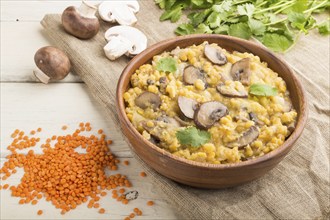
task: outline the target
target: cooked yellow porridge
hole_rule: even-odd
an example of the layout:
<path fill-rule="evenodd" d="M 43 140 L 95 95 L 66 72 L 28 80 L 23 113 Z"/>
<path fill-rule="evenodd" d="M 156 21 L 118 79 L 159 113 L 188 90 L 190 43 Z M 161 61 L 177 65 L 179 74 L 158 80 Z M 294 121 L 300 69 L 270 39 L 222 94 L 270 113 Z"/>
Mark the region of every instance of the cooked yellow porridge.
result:
<path fill-rule="evenodd" d="M 154 56 L 152 62 L 141 66 L 131 77 L 131 87 L 124 95 L 127 116 L 137 130 L 141 133 L 143 137 L 165 150 L 173 154 L 190 160 L 214 164 L 239 162 L 261 156 L 281 146 L 294 129 L 297 116 L 297 112 L 293 109 L 284 80 L 276 73 L 267 67 L 267 63 L 261 62 L 259 57 L 249 53 L 229 52 L 215 44 L 204 43 L 200 45 L 195 45 L 185 48 L 179 48 Z"/>

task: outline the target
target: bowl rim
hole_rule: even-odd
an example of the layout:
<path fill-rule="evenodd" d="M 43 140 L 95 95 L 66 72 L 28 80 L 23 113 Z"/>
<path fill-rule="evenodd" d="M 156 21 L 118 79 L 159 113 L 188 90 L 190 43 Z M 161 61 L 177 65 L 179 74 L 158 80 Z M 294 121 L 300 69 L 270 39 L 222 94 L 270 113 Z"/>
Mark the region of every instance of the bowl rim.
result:
<path fill-rule="evenodd" d="M 126 66 L 123 70 L 118 81 L 116 92 L 116 106 L 118 115 L 121 122 L 124 127 L 125 125 L 135 138 L 138 138 L 152 150 L 170 159 L 186 165 L 196 166 L 202 168 L 214 169 L 218 170 L 227 169 L 232 169 L 262 163 L 267 161 L 278 155 L 285 153 L 285 151 L 290 149 L 300 136 L 306 124 L 308 113 L 306 93 L 300 81 L 299 81 L 291 67 L 281 58 L 277 56 L 267 48 L 247 40 L 225 35 L 213 34 L 193 34 L 189 35 L 175 37 L 161 41 L 150 46 L 145 50 L 133 58 Z M 194 39 L 204 39 L 204 41 L 208 41 L 209 39 L 224 40 L 238 42 L 243 45 L 246 44 L 253 47 L 257 47 L 276 59 L 286 67 L 290 76 L 295 83 L 295 86 L 301 95 L 298 101 L 300 108 L 300 113 L 298 116 L 296 127 L 295 129 L 288 139 L 285 140 L 283 144 L 274 150 L 268 153 L 250 160 L 226 164 L 214 164 L 203 162 L 199 162 L 190 160 L 174 155 L 167 151 L 153 144 L 142 136 L 129 120 L 125 112 L 125 102 L 121 91 L 124 86 L 124 79 L 131 76 L 136 69 L 129 75 L 130 70 L 138 60 L 146 56 L 156 48 L 165 46 L 176 42 L 177 41 L 191 41 L 191 45 L 195 44 Z"/>

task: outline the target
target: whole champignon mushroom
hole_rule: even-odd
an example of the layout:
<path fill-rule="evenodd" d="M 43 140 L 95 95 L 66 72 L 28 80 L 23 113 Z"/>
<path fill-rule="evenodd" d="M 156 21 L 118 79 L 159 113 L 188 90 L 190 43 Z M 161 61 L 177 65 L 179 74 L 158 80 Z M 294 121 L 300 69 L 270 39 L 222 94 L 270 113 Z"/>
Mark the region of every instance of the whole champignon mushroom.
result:
<path fill-rule="evenodd" d="M 104 51 L 106 55 L 110 60 L 114 60 L 121 56 L 125 54 L 130 57 L 134 56 L 142 52 L 147 46 L 147 39 L 145 35 L 139 30 L 133 27 L 128 26 L 124 26 L 115 26 L 108 29 L 105 33 L 105 37 L 108 42 L 106 46 L 104 47 Z"/>
<path fill-rule="evenodd" d="M 156 94 L 151 92 L 146 91 L 142 93 L 135 99 L 135 104 L 139 107 L 143 109 L 145 109 L 149 107 L 151 107 L 155 110 L 159 107 L 161 103 L 161 99 L 160 99 L 159 95 Z"/>
<path fill-rule="evenodd" d="M 235 98 L 246 98 L 248 97 L 248 93 L 247 92 L 244 88 L 240 89 L 237 90 L 236 88 L 227 86 L 225 84 L 221 83 L 216 88 L 218 92 L 224 96 Z"/>
<path fill-rule="evenodd" d="M 66 54 L 64 52 L 57 48 L 51 46 L 47 46 L 41 48 L 35 53 L 34 60 L 37 67 L 38 68 L 33 71 L 35 76 L 43 83 L 47 84 L 50 80 L 60 80 L 66 77 L 70 71 L 71 66 L 70 61 Z"/>
<path fill-rule="evenodd" d="M 217 101 L 209 101 L 211 102 L 206 102 L 201 105 L 195 112 L 194 117 L 194 121 L 197 126 L 201 129 L 207 129 L 211 127 L 211 126 L 221 118 L 228 114 L 228 110 L 226 106 L 221 103 Z"/>
<path fill-rule="evenodd" d="M 230 72 L 232 77 L 234 81 L 239 81 L 244 85 L 249 85 L 250 83 L 250 74 L 251 76 L 250 69 L 250 59 L 248 58 L 244 58 L 236 62 L 232 65 L 231 72 Z"/>
<path fill-rule="evenodd" d="M 223 52 L 222 52 L 221 48 L 217 47 L 214 47 L 208 44 L 206 44 L 204 48 L 204 54 L 212 63 L 220 65 L 223 65 L 227 63 L 227 58 Z"/>
<path fill-rule="evenodd" d="M 255 126 L 251 126 L 247 131 L 243 133 L 243 135 L 238 138 L 237 141 L 233 142 L 229 144 L 228 145 L 229 148 L 233 148 L 233 147 L 237 146 L 239 149 L 244 147 L 251 143 L 257 139 L 259 135 L 259 131 L 257 127 Z"/>
<path fill-rule="evenodd" d="M 180 109 L 180 110 L 184 116 L 190 119 L 192 119 L 194 118 L 194 114 L 198 104 L 196 100 L 182 96 L 179 96 L 178 99 L 178 105 Z"/>
<path fill-rule="evenodd" d="M 205 81 L 205 77 L 203 72 L 197 68 L 191 65 L 188 66 L 184 68 L 183 77 L 183 82 L 188 85 L 194 85 L 195 81 L 199 79 L 201 79 L 204 83 Z"/>
<path fill-rule="evenodd" d="M 89 39 L 93 37 L 98 33 L 100 26 L 99 20 L 98 19 L 95 15 L 97 8 L 93 5 L 90 4 L 85 1 L 82 1 L 82 3 L 79 8 L 77 8 L 73 6 L 71 6 L 65 9 L 62 14 L 62 24 L 65 30 L 70 34 L 78 38 L 83 39 Z"/>
<path fill-rule="evenodd" d="M 139 5 L 138 1 L 134 0 L 130 1 L 104 1 L 99 5 L 98 10 L 100 17 L 105 21 L 110 22 L 112 23 L 117 22 L 121 25 L 132 25 L 136 23 L 137 19 L 135 15 L 139 10 Z"/>

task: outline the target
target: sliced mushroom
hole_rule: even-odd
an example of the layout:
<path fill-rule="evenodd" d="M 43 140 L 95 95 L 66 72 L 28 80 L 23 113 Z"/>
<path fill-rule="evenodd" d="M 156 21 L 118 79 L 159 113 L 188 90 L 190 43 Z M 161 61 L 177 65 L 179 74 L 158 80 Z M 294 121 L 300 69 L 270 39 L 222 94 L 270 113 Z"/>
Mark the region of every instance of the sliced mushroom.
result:
<path fill-rule="evenodd" d="M 123 55 L 124 54 L 129 57 L 135 56 L 143 51 L 147 46 L 147 39 L 145 35 L 139 30 L 133 27 L 127 26 L 115 26 L 108 29 L 105 33 L 105 37 L 108 42 L 108 44 L 104 47 L 104 51 L 106 55 L 110 60 L 114 60 Z"/>
<path fill-rule="evenodd" d="M 227 63 L 227 59 L 225 55 L 219 47 L 214 47 L 208 44 L 206 44 L 204 50 L 204 54 L 212 63 L 220 65 L 223 65 Z"/>
<path fill-rule="evenodd" d="M 161 103 L 161 99 L 160 99 L 159 95 L 156 94 L 151 92 L 146 91 L 142 93 L 135 99 L 135 104 L 139 107 L 143 109 L 145 109 L 149 107 L 153 108 L 155 110 L 159 107 Z"/>
<path fill-rule="evenodd" d="M 165 77 L 160 77 L 159 80 L 159 88 L 160 92 L 164 94 L 166 93 L 166 89 L 168 82 L 166 77 L 164 76 Z"/>
<path fill-rule="evenodd" d="M 295 128 L 295 123 L 293 122 L 288 125 L 287 126 L 288 133 L 287 133 L 286 137 L 289 137 L 293 132 Z"/>
<path fill-rule="evenodd" d="M 250 74 L 251 76 L 250 69 L 250 58 L 243 58 L 232 65 L 231 71 L 231 75 L 234 81 L 239 81 L 244 85 L 249 85 L 250 83 Z"/>
<path fill-rule="evenodd" d="M 226 106 L 221 103 L 217 101 L 209 101 L 211 102 L 206 102 L 201 105 L 195 112 L 194 117 L 194 121 L 197 126 L 202 129 L 207 129 L 209 128 L 216 122 L 221 118 L 228 114 L 228 110 Z"/>
<path fill-rule="evenodd" d="M 63 28 L 64 26 L 65 31 L 74 36 L 81 39 L 88 39 L 93 37 L 98 33 L 100 25 L 98 18 L 95 15 L 97 8 L 89 3 L 85 1 L 82 1 L 82 3 L 79 8 L 72 6 L 69 7 L 64 10 L 61 17 Z"/>
<path fill-rule="evenodd" d="M 156 119 L 156 121 L 161 121 L 166 123 L 171 124 L 176 127 L 180 127 L 180 123 L 174 118 L 164 115 L 161 116 Z"/>
<path fill-rule="evenodd" d="M 174 116 L 175 119 L 179 122 L 181 126 L 192 126 L 193 124 L 191 120 L 189 121 L 191 122 L 187 121 L 186 121 L 177 116 Z"/>
<path fill-rule="evenodd" d="M 139 5 L 138 1 L 134 0 L 129 0 L 131 1 L 104 1 L 100 4 L 98 9 L 100 17 L 105 21 L 112 22 L 117 22 L 121 25 L 134 25 L 137 21 L 137 19 L 135 15 L 139 10 Z"/>
<path fill-rule="evenodd" d="M 184 83 L 190 85 L 194 85 L 195 81 L 199 79 L 200 79 L 204 82 L 205 82 L 205 78 L 204 73 L 197 68 L 191 65 L 185 67 L 183 75 L 183 79 Z"/>
<path fill-rule="evenodd" d="M 255 113 L 251 112 L 250 111 L 249 116 L 250 120 L 254 121 L 257 126 L 263 126 L 264 124 L 264 122 L 260 120 L 259 119 Z"/>
<path fill-rule="evenodd" d="M 237 141 L 233 142 L 229 144 L 228 145 L 229 148 L 232 148 L 236 146 L 239 148 L 242 148 L 246 146 L 251 143 L 257 139 L 259 135 L 259 131 L 257 127 L 256 126 L 252 126 L 247 131 L 243 133 L 243 135 L 238 138 Z"/>
<path fill-rule="evenodd" d="M 222 83 L 216 87 L 216 88 L 218 92 L 224 96 L 231 97 L 243 98 L 247 98 L 248 96 L 248 94 L 244 87 L 238 90 L 237 91 L 236 87 L 228 86 Z"/>
<path fill-rule="evenodd" d="M 180 110 L 184 116 L 190 119 L 193 119 L 194 117 L 194 115 L 197 105 L 198 104 L 196 100 L 182 96 L 179 96 L 178 99 L 178 105 L 180 109 Z"/>

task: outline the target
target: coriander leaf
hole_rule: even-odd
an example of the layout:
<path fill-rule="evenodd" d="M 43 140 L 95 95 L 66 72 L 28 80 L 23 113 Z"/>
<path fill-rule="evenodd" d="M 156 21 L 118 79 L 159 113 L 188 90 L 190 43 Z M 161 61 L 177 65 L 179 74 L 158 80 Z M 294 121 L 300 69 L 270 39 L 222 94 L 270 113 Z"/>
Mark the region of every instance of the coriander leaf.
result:
<path fill-rule="evenodd" d="M 288 19 L 291 23 L 291 26 L 294 28 L 296 28 L 300 30 L 305 32 L 306 33 L 305 25 L 307 20 L 304 15 L 305 14 L 301 13 L 292 12 L 288 14 Z"/>
<path fill-rule="evenodd" d="M 253 17 L 252 16 L 254 12 L 255 8 L 253 4 L 247 3 L 249 4 L 239 5 L 237 7 L 237 11 L 239 15 L 245 15 L 249 17 Z"/>
<path fill-rule="evenodd" d="M 179 25 L 175 31 L 176 34 L 179 35 L 186 35 L 194 33 L 194 27 L 190 24 L 182 24 L 180 25 Z"/>
<path fill-rule="evenodd" d="M 238 23 L 236 24 L 231 24 L 228 31 L 229 35 L 245 39 L 249 39 L 250 38 L 252 33 L 251 32 L 250 28 L 247 23 Z"/>
<path fill-rule="evenodd" d="M 248 22 L 248 24 L 250 28 L 253 35 L 258 35 L 256 36 L 263 35 L 266 30 L 266 26 L 260 21 L 252 18 L 250 18 Z"/>
<path fill-rule="evenodd" d="M 222 25 L 212 31 L 216 34 L 226 34 L 227 35 L 228 34 L 229 26 L 227 25 Z"/>
<path fill-rule="evenodd" d="M 276 33 L 267 33 L 262 37 L 261 41 L 264 45 L 276 52 L 283 52 L 290 48 L 293 44 L 293 40 L 284 35 L 280 35 Z"/>
<path fill-rule="evenodd" d="M 210 33 L 208 34 L 212 33 L 212 31 L 209 26 L 208 26 L 203 23 L 202 23 L 198 25 L 194 33 L 200 33 L 198 34 L 205 33 Z"/>
<path fill-rule="evenodd" d="M 220 26 L 220 22 L 221 20 L 219 14 L 215 12 L 212 12 L 208 17 L 206 20 L 206 23 L 208 23 L 211 29 L 212 28 L 216 28 Z"/>
<path fill-rule="evenodd" d="M 165 0 L 165 9 L 168 10 L 172 9 L 173 5 L 175 4 L 176 0 Z"/>
<path fill-rule="evenodd" d="M 168 10 L 163 13 L 160 18 L 160 21 L 168 20 L 170 19 L 172 23 L 173 23 L 179 20 L 182 14 L 182 7 L 180 6 L 178 6 L 173 9 Z"/>
<path fill-rule="evenodd" d="M 155 3 L 158 4 L 161 9 L 164 9 L 165 8 L 166 0 L 155 0 Z"/>
<path fill-rule="evenodd" d="M 328 20 L 330 19 L 326 20 L 317 25 L 319 33 L 322 35 L 329 35 L 330 33 L 330 20 Z"/>
<path fill-rule="evenodd" d="M 224 1 L 220 4 L 215 4 L 212 6 L 212 10 L 219 13 L 228 12 L 231 10 L 232 2 L 231 0 L 226 0 Z"/>
<path fill-rule="evenodd" d="M 277 94 L 277 89 L 268 85 L 264 84 L 252 84 L 249 89 L 249 93 L 258 96 L 276 96 Z"/>
<path fill-rule="evenodd" d="M 290 7 L 284 10 L 283 9 L 283 13 L 287 13 L 287 14 L 291 12 L 303 12 L 308 8 L 308 4 L 309 4 L 308 0 L 301 0 L 297 1 Z"/>
<path fill-rule="evenodd" d="M 162 58 L 157 62 L 156 67 L 156 68 L 158 71 L 169 72 L 173 73 L 174 72 L 177 70 L 177 62 L 174 58 L 170 57 L 164 57 L 166 58 Z"/>
<path fill-rule="evenodd" d="M 200 147 L 202 145 L 206 143 L 211 139 L 211 135 L 209 132 L 200 130 L 195 127 L 190 127 L 183 129 L 176 132 L 176 136 L 181 145 L 196 147 Z"/>
<path fill-rule="evenodd" d="M 206 10 L 202 12 L 197 12 L 189 14 L 188 17 L 190 19 L 191 23 L 194 27 L 196 27 L 200 24 L 204 22 L 207 17 L 212 11 L 210 10 Z"/>

